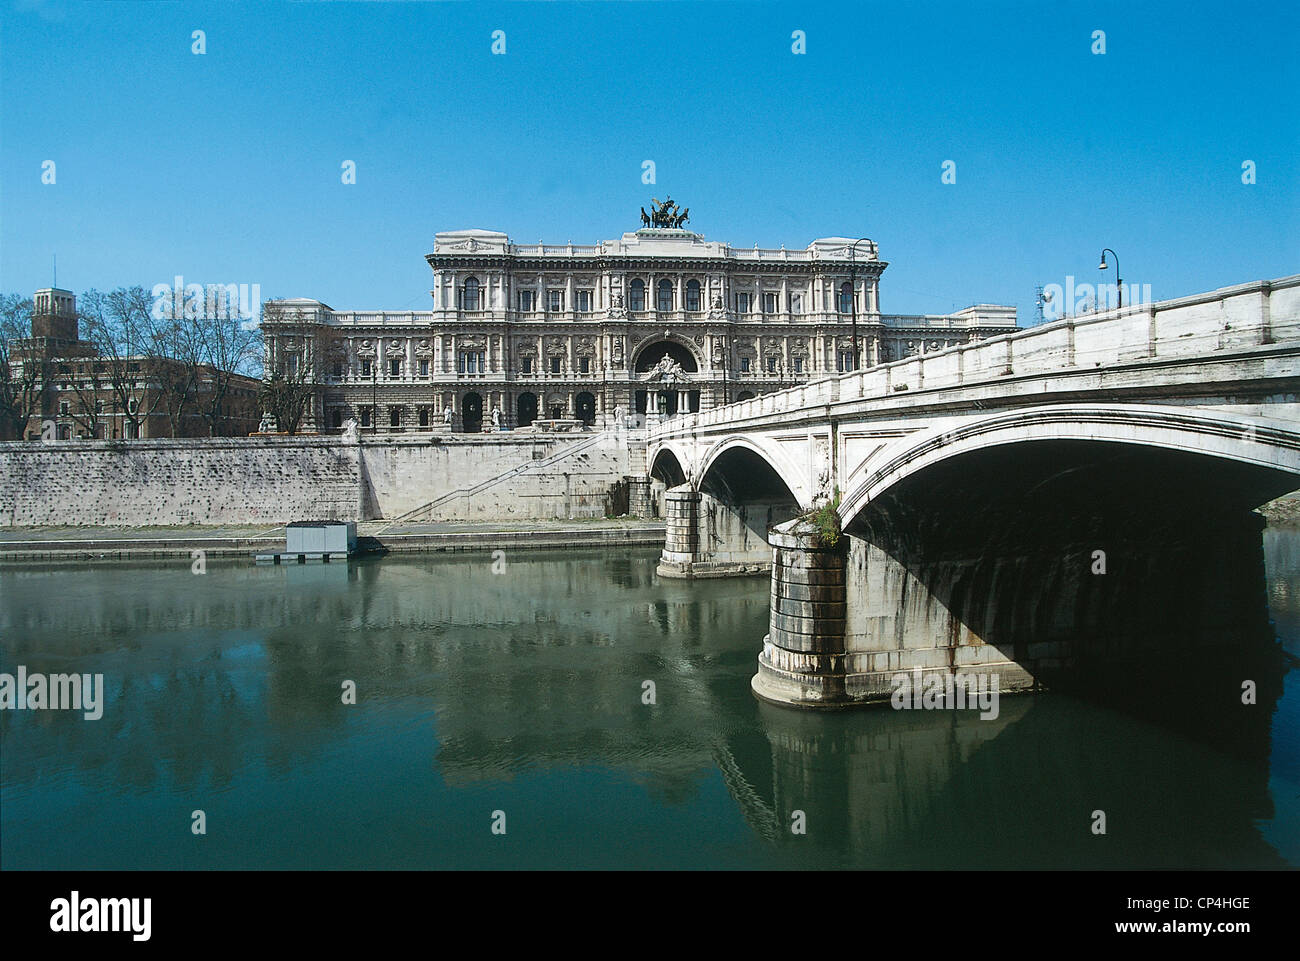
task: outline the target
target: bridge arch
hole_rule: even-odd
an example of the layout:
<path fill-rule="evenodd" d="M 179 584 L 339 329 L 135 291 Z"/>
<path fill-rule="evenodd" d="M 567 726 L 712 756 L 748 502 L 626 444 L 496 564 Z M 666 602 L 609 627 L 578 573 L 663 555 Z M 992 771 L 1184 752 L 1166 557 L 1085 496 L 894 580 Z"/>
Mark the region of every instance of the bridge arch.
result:
<path fill-rule="evenodd" d="M 651 478 L 661 481 L 668 488 L 680 486 L 687 483 L 689 479 L 688 467 L 671 447 L 663 446 L 651 452 L 648 472 Z"/>
<path fill-rule="evenodd" d="M 1237 496 L 1252 507 L 1300 486 L 1300 427 L 1278 419 L 1238 413 L 1140 405 L 1078 405 L 1029 408 L 998 414 L 946 428 L 939 427 L 912 434 L 876 452 L 849 477 L 839 513 L 846 530 L 871 503 L 906 480 L 943 463 L 983 451 L 1050 442 L 1100 443 L 1120 447 L 1177 452 L 1188 455 L 1189 463 L 1199 457 L 1242 466 L 1236 473 L 1255 482 L 1236 486 Z"/>
<path fill-rule="evenodd" d="M 800 507 L 809 506 L 810 498 L 802 473 L 784 453 L 768 449 L 741 435 L 732 435 L 721 440 L 706 450 L 701 458 L 695 484 L 697 489 L 703 489 L 712 473 L 736 467 L 748 467 L 756 472 L 755 483 L 775 493 L 774 479 Z"/>

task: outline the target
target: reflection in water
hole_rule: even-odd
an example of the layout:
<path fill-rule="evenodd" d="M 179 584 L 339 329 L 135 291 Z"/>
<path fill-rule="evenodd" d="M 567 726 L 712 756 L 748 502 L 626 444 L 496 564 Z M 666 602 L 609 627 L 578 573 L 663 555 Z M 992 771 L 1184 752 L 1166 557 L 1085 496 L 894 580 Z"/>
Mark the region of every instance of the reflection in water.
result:
<path fill-rule="evenodd" d="M 6 867 L 898 867 L 1260 867 L 1298 862 L 1295 678 L 1258 708 L 1263 722 L 1235 729 L 1226 746 L 1187 728 L 1064 694 L 1004 698 L 997 721 L 946 712 L 892 712 L 887 706 L 831 715 L 787 711 L 754 701 L 748 683 L 767 621 L 768 585 L 764 578 L 690 582 L 657 579 L 655 551 L 617 554 L 509 554 L 504 574 L 493 575 L 488 555 L 367 560 L 347 565 L 264 567 L 210 562 L 206 576 L 192 576 L 188 563 L 0 569 L 0 671 L 82 671 L 106 675 L 105 713 L 99 722 L 59 712 L 0 712 L 0 854 Z M 1265 540 L 1273 616 L 1286 646 L 1300 646 L 1300 534 L 1269 531 Z M 1208 730 L 1228 708 L 1187 705 Z M 209 835 L 193 838 L 188 815 L 199 807 L 208 814 Z M 1094 809 L 1107 810 L 1107 838 L 1088 831 Z M 508 812 L 507 837 L 488 831 L 494 809 Z M 358 704 L 341 704 L 342 681 L 356 681 Z M 806 812 L 807 836 L 789 832 L 794 810 Z M 656 684 L 656 704 L 641 703 L 645 679 Z"/>

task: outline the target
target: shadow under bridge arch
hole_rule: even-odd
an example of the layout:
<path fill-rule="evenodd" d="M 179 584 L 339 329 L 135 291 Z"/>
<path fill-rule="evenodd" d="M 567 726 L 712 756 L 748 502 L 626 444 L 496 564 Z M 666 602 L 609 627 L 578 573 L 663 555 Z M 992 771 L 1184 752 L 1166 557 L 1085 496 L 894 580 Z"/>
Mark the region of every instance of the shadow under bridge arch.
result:
<path fill-rule="evenodd" d="M 765 457 L 748 445 L 738 444 L 724 448 L 707 462 L 699 481 L 698 536 L 697 567 L 716 568 L 717 573 L 753 573 L 770 570 L 771 556 L 768 533 L 771 528 L 798 515 L 801 510 L 797 497 L 780 473 Z"/>

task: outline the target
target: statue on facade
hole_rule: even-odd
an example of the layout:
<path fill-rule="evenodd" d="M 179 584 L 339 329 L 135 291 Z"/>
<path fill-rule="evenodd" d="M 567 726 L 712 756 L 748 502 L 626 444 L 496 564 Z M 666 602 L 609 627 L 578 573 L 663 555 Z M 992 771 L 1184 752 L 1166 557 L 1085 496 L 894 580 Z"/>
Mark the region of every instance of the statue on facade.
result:
<path fill-rule="evenodd" d="M 640 212 L 641 220 L 643 227 L 651 227 L 651 219 L 650 215 L 646 213 L 644 207 L 640 207 Z"/>
<path fill-rule="evenodd" d="M 258 427 L 258 433 L 279 433 L 278 419 L 275 414 L 268 411 L 264 411 Z"/>
<path fill-rule="evenodd" d="M 647 382 L 652 381 L 668 384 L 676 384 L 685 383 L 689 380 L 683 368 L 669 355 L 665 353 L 659 363 L 645 374 L 642 380 Z"/>
<path fill-rule="evenodd" d="M 650 216 L 650 220 L 654 227 L 668 228 L 673 227 L 679 227 L 689 219 L 689 208 L 684 210 L 674 203 L 669 195 L 662 203 L 656 198 L 652 198 L 652 212 Z M 642 207 L 643 224 L 646 216 Z"/>
<path fill-rule="evenodd" d="M 452 426 L 453 422 L 454 412 L 450 406 L 444 406 L 443 413 L 442 413 L 444 425 L 449 428 Z"/>
<path fill-rule="evenodd" d="M 360 437 L 358 421 L 354 418 L 348 418 L 343 425 L 343 438 L 345 442 L 352 443 L 358 442 Z"/>
<path fill-rule="evenodd" d="M 493 430 L 499 432 L 501 428 L 501 412 L 498 407 L 494 406 L 491 413 L 491 419 Z"/>

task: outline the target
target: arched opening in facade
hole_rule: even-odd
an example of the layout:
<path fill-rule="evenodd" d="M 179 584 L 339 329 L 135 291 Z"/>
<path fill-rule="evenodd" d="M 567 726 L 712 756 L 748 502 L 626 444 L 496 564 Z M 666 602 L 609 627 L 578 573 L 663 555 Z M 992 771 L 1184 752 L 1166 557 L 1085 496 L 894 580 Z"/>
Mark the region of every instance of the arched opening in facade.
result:
<path fill-rule="evenodd" d="M 752 391 L 741 391 L 736 398 L 737 402 L 753 399 L 755 395 Z"/>
<path fill-rule="evenodd" d="M 464 310 L 469 311 L 476 311 L 480 309 L 480 300 L 481 294 L 479 281 L 474 277 L 470 277 L 465 280 L 462 304 Z"/>
<path fill-rule="evenodd" d="M 690 312 L 698 312 L 701 308 L 701 290 L 699 280 L 692 279 L 687 281 L 685 289 L 685 309 Z"/>
<path fill-rule="evenodd" d="M 643 281 L 639 279 L 634 279 L 629 283 L 628 290 L 628 309 L 632 311 L 645 311 L 645 285 Z"/>
<path fill-rule="evenodd" d="M 516 417 L 517 427 L 528 427 L 537 419 L 538 409 L 538 399 L 535 393 L 525 392 L 518 396 L 516 404 Z"/>
<path fill-rule="evenodd" d="M 481 431 L 483 414 L 483 399 L 477 392 L 471 392 L 466 394 L 462 400 L 462 417 L 463 431 L 469 433 L 476 433 Z"/>
<path fill-rule="evenodd" d="M 693 352 L 682 343 L 668 339 L 652 342 L 640 350 L 634 361 L 634 373 L 643 374 L 655 368 L 666 355 L 679 365 L 685 373 L 697 373 L 699 368 Z M 661 414 L 674 415 L 682 411 L 682 399 L 675 388 L 662 388 L 657 390 L 657 412 Z M 635 390 L 635 405 L 637 413 L 644 414 L 650 412 L 649 391 L 657 389 L 652 383 Z M 691 411 L 700 411 L 701 394 L 699 390 L 693 389 L 685 392 L 688 396 Z"/>
<path fill-rule="evenodd" d="M 592 393 L 584 391 L 577 394 L 575 398 L 575 417 L 588 426 L 594 425 L 596 413 L 596 399 Z"/>
<path fill-rule="evenodd" d="M 670 280 L 664 279 L 659 281 L 657 288 L 657 298 L 656 309 L 661 312 L 669 312 L 673 310 L 673 286 Z"/>
<path fill-rule="evenodd" d="M 645 373 L 657 366 L 666 354 L 688 373 L 698 372 L 698 366 L 694 354 L 685 345 L 673 340 L 658 340 L 647 345 L 638 353 L 634 366 L 635 373 Z"/>
<path fill-rule="evenodd" d="M 853 312 L 854 294 L 852 285 L 848 282 L 844 282 L 841 286 L 839 292 L 839 313 L 844 314 L 849 314 Z"/>

